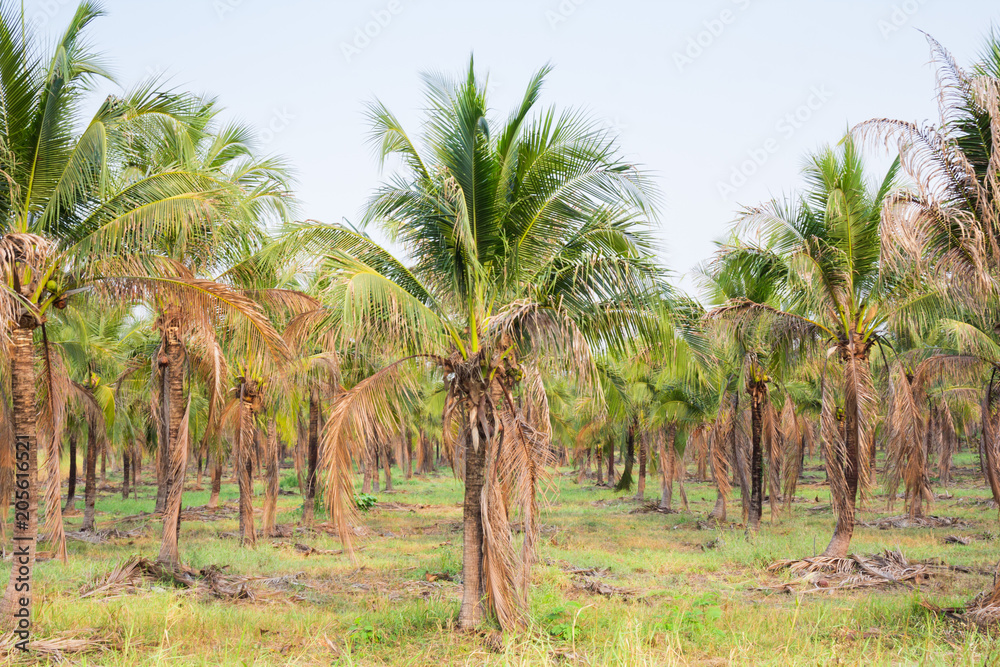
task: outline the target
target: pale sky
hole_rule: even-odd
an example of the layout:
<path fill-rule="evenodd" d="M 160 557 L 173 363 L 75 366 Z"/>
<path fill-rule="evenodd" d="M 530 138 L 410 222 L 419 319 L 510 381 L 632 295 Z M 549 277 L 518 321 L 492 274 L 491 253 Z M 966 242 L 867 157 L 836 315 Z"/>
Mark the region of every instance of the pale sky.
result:
<path fill-rule="evenodd" d="M 934 79 L 923 29 L 939 40 L 965 65 L 974 59 L 992 22 L 1000 23 L 1000 5 L 980 0 L 711 0 L 707 1 L 599 0 L 361 0 L 348 2 L 237 0 L 109 0 L 103 4 L 108 14 L 91 28 L 90 36 L 108 58 L 120 84 L 127 88 L 152 75 L 165 75 L 172 86 L 217 96 L 229 114 L 258 127 L 268 152 L 284 155 L 295 168 L 303 218 L 356 221 L 367 197 L 382 177 L 365 139 L 364 102 L 378 96 L 417 134 L 423 101 L 419 72 L 462 73 L 472 52 L 479 70 L 490 74 L 491 105 L 504 114 L 518 100 L 531 74 L 548 61 L 553 67 L 542 103 L 586 109 L 618 130 L 625 154 L 651 172 L 664 198 L 657 230 L 662 261 L 676 273 L 679 283 L 690 288 L 689 271 L 713 252 L 713 241 L 724 237 L 740 205 L 753 204 L 795 188 L 805 152 L 839 140 L 849 125 L 877 116 L 922 122 L 936 119 Z M 77 5 L 73 0 L 24 0 L 27 21 L 52 37 L 62 30 Z M 116 89 L 109 83 L 99 98 Z"/>

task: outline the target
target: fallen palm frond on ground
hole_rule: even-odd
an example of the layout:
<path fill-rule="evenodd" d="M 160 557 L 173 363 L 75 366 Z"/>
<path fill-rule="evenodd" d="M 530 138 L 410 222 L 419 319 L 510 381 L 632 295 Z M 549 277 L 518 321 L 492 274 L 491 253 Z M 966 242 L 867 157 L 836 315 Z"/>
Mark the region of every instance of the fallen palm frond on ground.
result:
<path fill-rule="evenodd" d="M 182 566 L 171 568 L 142 557 L 134 556 L 115 566 L 109 573 L 81 591 L 80 598 L 97 597 L 105 598 L 137 593 L 153 584 L 165 584 L 203 593 L 213 597 L 233 600 L 270 601 L 280 592 L 289 590 L 290 585 L 294 583 L 301 573 L 276 577 L 259 577 L 225 574 L 225 567 L 211 566 L 196 570 Z"/>
<path fill-rule="evenodd" d="M 109 642 L 97 636 L 94 630 L 77 630 L 70 633 L 62 633 L 58 636 L 43 638 L 34 638 L 28 644 L 30 655 L 51 657 L 54 662 L 63 662 L 65 654 L 77 654 L 103 650 L 108 647 Z M 0 656 L 13 656 L 23 654 L 16 646 L 18 640 L 14 635 L 9 635 L 0 641 Z"/>
<path fill-rule="evenodd" d="M 880 530 L 885 530 L 899 528 L 929 528 L 952 527 L 960 527 L 969 525 L 966 521 L 952 517 L 935 516 L 931 515 L 919 517 L 911 517 L 907 514 L 879 519 L 873 522 L 860 522 L 859 525 L 870 528 L 876 528 Z"/>
<path fill-rule="evenodd" d="M 820 556 L 796 560 L 783 560 L 775 562 L 767 568 L 768 572 L 775 573 L 787 569 L 798 581 L 769 587 L 762 586 L 760 590 L 776 590 L 808 593 L 822 591 L 899 585 L 913 588 L 914 584 L 929 579 L 935 569 L 950 569 L 946 566 L 921 563 L 911 563 L 896 549 L 867 557 L 855 555 L 842 558 Z M 808 588 L 796 591 L 792 584 L 805 584 Z"/>
<path fill-rule="evenodd" d="M 963 607 L 955 607 L 943 608 L 926 601 L 919 602 L 923 607 L 957 621 L 974 625 L 981 628 L 996 627 L 1000 622 L 1000 592 L 995 585 L 993 590 L 982 592 Z"/>
<path fill-rule="evenodd" d="M 124 530 L 112 527 L 95 531 L 65 531 L 65 538 L 93 544 L 104 544 L 113 539 L 120 539 L 141 537 L 144 531 L 140 528 L 129 530 Z"/>
<path fill-rule="evenodd" d="M 679 510 L 670 509 L 661 507 L 659 501 L 652 501 L 643 504 L 631 510 L 629 514 L 661 513 L 664 514 L 674 514 L 679 513 Z"/>

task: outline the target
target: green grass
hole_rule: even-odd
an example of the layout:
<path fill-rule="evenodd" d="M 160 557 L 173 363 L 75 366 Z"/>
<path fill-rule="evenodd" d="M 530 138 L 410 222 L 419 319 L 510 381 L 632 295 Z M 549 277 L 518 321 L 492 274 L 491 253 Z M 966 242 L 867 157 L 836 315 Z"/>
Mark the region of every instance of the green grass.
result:
<path fill-rule="evenodd" d="M 484 636 L 454 631 L 461 585 L 427 575 L 461 576 L 461 484 L 447 471 L 406 481 L 395 471 L 395 493 L 378 495 L 379 504 L 364 517 L 371 534 L 361 542 L 356 562 L 343 555 L 305 555 L 273 543 L 304 543 L 319 549 L 340 549 L 338 541 L 324 534 L 301 534 L 280 540 L 262 539 L 255 550 L 241 549 L 229 534 L 238 530 L 235 519 L 182 524 L 181 557 L 190 566 L 225 565 L 230 572 L 271 576 L 301 573 L 299 587 L 273 601 L 219 601 L 159 584 L 122 597 L 79 599 L 80 589 L 132 554 L 156 556 L 160 527 L 150 519 L 143 536 L 100 546 L 70 541 L 70 563 L 42 562 L 37 567 L 35 635 L 42 638 L 73 630 L 103 639 L 107 649 L 71 659 L 87 665 L 668 665 L 672 664 L 737 665 L 984 665 L 1000 660 L 993 638 L 940 619 L 918 604 L 922 599 L 944 606 L 961 604 L 992 583 L 989 576 L 956 573 L 934 578 L 916 592 L 902 587 L 796 595 L 755 590 L 784 580 L 764 570 L 776 559 L 811 555 L 824 549 L 834 522 L 815 462 L 808 462 L 813 483 L 801 485 L 792 514 L 773 524 L 766 519 L 757 538 L 747 539 L 739 526 L 703 529 L 698 524 L 714 504 L 714 492 L 707 483 L 686 483 L 692 511 L 678 514 L 630 514 L 636 502 L 590 483 L 579 486 L 568 469 L 555 475 L 543 514 L 544 528 L 531 586 L 530 629 L 505 636 L 497 647 Z M 962 528 L 881 530 L 858 527 L 852 549 L 859 554 L 899 547 L 912 561 L 937 557 L 951 564 L 992 571 L 999 545 L 996 510 L 959 502 L 963 497 L 988 497 L 969 454 L 961 455 L 954 498 L 936 501 L 930 513 L 963 518 L 970 524 Z M 154 487 L 146 485 L 137 500 L 123 500 L 109 488 L 98 500 L 98 526 L 109 526 L 119 517 L 153 510 Z M 603 583 L 637 591 L 636 600 L 605 597 L 576 587 L 578 580 L 563 570 L 566 566 L 611 568 Z M 279 497 L 279 524 L 295 524 L 301 515 L 298 496 Z M 887 514 L 883 497 L 875 495 L 858 516 L 864 522 Z M 184 506 L 204 505 L 210 494 L 206 490 L 185 492 Z M 969 546 L 942 544 L 949 533 L 974 538 Z M 236 500 L 236 485 L 224 484 L 222 501 Z M 295 476 L 284 472 L 281 489 L 295 491 Z M 731 518 L 739 519 L 738 497 L 730 505 Z M 648 496 L 659 490 L 655 478 L 650 478 Z M 77 528 L 81 517 L 70 517 L 66 527 Z M 387 502 L 414 506 L 388 510 Z M 716 549 L 703 547 L 721 538 Z"/>

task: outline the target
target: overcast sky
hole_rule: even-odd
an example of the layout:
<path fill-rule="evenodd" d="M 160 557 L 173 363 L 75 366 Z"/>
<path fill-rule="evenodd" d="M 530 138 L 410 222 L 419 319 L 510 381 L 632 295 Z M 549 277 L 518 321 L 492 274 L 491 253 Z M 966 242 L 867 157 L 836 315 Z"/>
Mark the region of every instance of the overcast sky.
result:
<path fill-rule="evenodd" d="M 217 96 L 230 114 L 259 127 L 266 151 L 284 155 L 295 168 L 303 216 L 328 221 L 357 220 L 365 199 L 383 176 L 365 140 L 364 102 L 378 96 L 416 133 L 421 117 L 422 94 L 419 73 L 432 70 L 459 74 L 474 51 L 477 67 L 490 75 L 491 105 L 504 112 L 518 100 L 530 75 L 547 61 L 554 66 L 542 102 L 584 108 L 618 130 L 625 153 L 652 173 L 664 197 L 657 231 L 663 261 L 686 287 L 690 270 L 713 252 L 713 241 L 724 237 L 738 208 L 794 189 L 805 152 L 839 139 L 850 125 L 875 116 L 920 121 L 936 118 L 934 79 L 923 29 L 936 37 L 964 64 L 974 59 L 992 23 L 1000 18 L 1000 5 L 980 0 L 702 0 L 698 1 L 646 0 L 354 0 L 347 2 L 240 0 L 111 0 L 89 34 L 108 58 L 120 84 L 126 88 L 150 76 L 167 76 L 171 85 Z M 52 37 L 62 30 L 77 5 L 73 0 L 24 0 L 27 21 Z"/>

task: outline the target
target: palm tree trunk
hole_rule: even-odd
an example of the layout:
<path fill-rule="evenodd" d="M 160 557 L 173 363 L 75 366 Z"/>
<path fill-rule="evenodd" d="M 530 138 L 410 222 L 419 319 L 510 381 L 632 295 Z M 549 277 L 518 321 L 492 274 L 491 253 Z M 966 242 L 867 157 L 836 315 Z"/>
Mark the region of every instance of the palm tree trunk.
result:
<path fill-rule="evenodd" d="M 385 492 L 388 493 L 393 492 L 391 467 L 392 463 L 391 456 L 391 447 L 386 443 L 382 443 L 380 446 L 382 463 L 385 475 Z"/>
<path fill-rule="evenodd" d="M 619 491 L 625 491 L 630 490 L 633 482 L 633 469 L 635 458 L 635 433 L 637 425 L 634 419 L 629 424 L 626 433 L 626 439 L 622 474 L 615 488 Z"/>
<path fill-rule="evenodd" d="M 98 453 L 96 425 L 91 419 L 88 425 L 87 448 L 85 466 L 85 503 L 84 516 L 81 530 L 90 531 L 94 529 L 97 491 L 97 481 L 96 470 Z"/>
<path fill-rule="evenodd" d="M 224 462 L 222 457 L 217 455 L 213 459 L 213 466 L 212 481 L 210 497 L 208 504 L 209 509 L 218 507 L 223 471 L 223 466 Z"/>
<path fill-rule="evenodd" d="M 15 505 L 13 540 L 13 553 L 10 575 L 4 597 L 0 604 L 0 627 L 13 628 L 26 649 L 29 636 L 33 595 L 33 572 L 36 556 L 38 528 L 37 424 L 36 388 L 35 381 L 33 336 L 37 323 L 33 316 L 25 313 L 11 333 L 11 355 L 10 362 L 12 409 L 15 451 Z"/>
<path fill-rule="evenodd" d="M 615 452 L 614 439 L 609 437 L 608 446 L 607 485 L 612 487 L 615 486 L 616 475 L 614 466 L 615 460 Z"/>
<path fill-rule="evenodd" d="M 660 508 L 669 511 L 672 509 L 672 493 L 674 474 L 675 454 L 674 440 L 677 427 L 671 424 L 666 430 L 666 435 L 659 445 L 659 451 L 661 474 L 661 495 Z"/>
<path fill-rule="evenodd" d="M 123 466 L 122 499 L 127 499 L 129 492 L 130 459 L 130 453 L 127 447 L 123 454 L 122 460 Z"/>
<path fill-rule="evenodd" d="M 581 451 L 578 461 L 578 468 L 577 483 L 582 485 L 589 471 L 590 463 L 591 449 L 587 448 L 585 451 Z"/>
<path fill-rule="evenodd" d="M 405 480 L 409 480 L 413 477 L 412 462 L 412 438 L 408 425 L 404 430 L 400 451 L 402 460 L 402 466 L 405 468 L 404 475 Z"/>
<path fill-rule="evenodd" d="M 157 504 L 164 517 L 159 561 L 175 566 L 179 561 L 177 542 L 180 530 L 180 511 L 185 467 L 177 462 L 187 460 L 187 440 L 181 438 L 182 423 L 185 418 L 183 379 L 184 351 L 175 326 L 166 326 L 163 330 L 163 350 L 159 357 L 159 364 L 162 378 L 161 399 L 161 436 L 159 469 L 161 482 L 157 494 Z M 172 496 L 175 500 L 173 508 L 167 507 Z"/>
<path fill-rule="evenodd" d="M 752 442 L 751 459 L 751 489 L 747 527 L 748 531 L 755 532 L 759 529 L 762 512 L 763 484 L 763 448 L 762 444 L 763 402 L 766 396 L 766 388 L 756 381 L 751 381 L 747 389 L 751 399 L 751 438 Z"/>
<path fill-rule="evenodd" d="M 265 477 L 266 487 L 262 517 L 262 532 L 266 537 L 275 535 L 276 511 L 279 488 L 279 448 L 277 439 L 276 425 L 273 418 L 265 435 L 266 439 L 265 456 Z"/>
<path fill-rule="evenodd" d="M 639 436 L 639 461 L 637 487 L 635 499 L 641 502 L 644 501 L 646 478 L 647 448 L 647 438 L 645 432 Z"/>
<path fill-rule="evenodd" d="M 76 490 L 76 486 L 78 473 L 77 466 L 77 433 L 74 431 L 69 434 L 69 473 L 67 497 L 64 514 L 67 512 L 75 512 Z"/>
<path fill-rule="evenodd" d="M 241 412 L 241 421 L 237 439 L 236 473 L 238 478 L 239 496 L 239 528 L 241 545 L 245 547 L 252 547 L 256 545 L 256 535 L 253 512 L 252 463 L 251 453 L 257 430 L 253 427 L 251 409 L 248 404 L 244 401 L 241 388 L 240 408 Z"/>
<path fill-rule="evenodd" d="M 306 525 L 313 523 L 316 486 L 316 473 L 318 453 L 320 410 L 318 391 L 313 386 L 310 390 L 307 464 L 306 492 L 303 504 L 303 521 Z"/>
<path fill-rule="evenodd" d="M 604 483 L 603 449 L 604 449 L 603 443 L 599 444 L 595 444 L 594 447 L 596 462 L 595 468 L 596 470 L 596 484 L 601 487 Z"/>
<path fill-rule="evenodd" d="M 471 437 L 466 435 L 465 450 L 465 484 L 463 510 L 463 595 L 458 623 L 461 630 L 470 630 L 476 628 L 484 617 L 482 602 L 482 580 L 483 546 L 484 537 L 481 499 L 484 482 L 485 456 L 485 437 L 480 438 L 480 446 L 477 452 L 472 446 Z"/>

